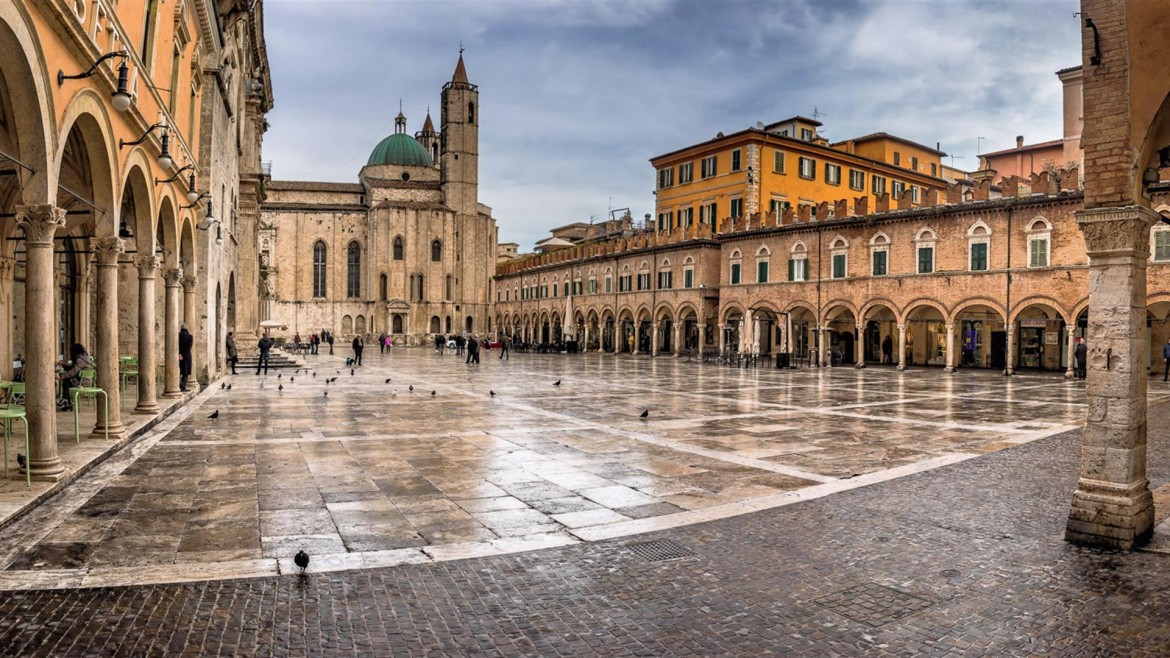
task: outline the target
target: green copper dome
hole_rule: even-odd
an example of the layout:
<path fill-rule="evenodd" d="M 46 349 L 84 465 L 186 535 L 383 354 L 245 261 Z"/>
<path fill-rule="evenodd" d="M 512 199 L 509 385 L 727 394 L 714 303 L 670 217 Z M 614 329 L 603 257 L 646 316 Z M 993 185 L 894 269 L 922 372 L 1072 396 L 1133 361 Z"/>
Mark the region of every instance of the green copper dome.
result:
<path fill-rule="evenodd" d="M 378 144 L 372 152 L 367 165 L 399 165 L 433 167 L 434 163 L 429 153 L 417 140 L 403 133 L 396 133 L 387 137 Z"/>

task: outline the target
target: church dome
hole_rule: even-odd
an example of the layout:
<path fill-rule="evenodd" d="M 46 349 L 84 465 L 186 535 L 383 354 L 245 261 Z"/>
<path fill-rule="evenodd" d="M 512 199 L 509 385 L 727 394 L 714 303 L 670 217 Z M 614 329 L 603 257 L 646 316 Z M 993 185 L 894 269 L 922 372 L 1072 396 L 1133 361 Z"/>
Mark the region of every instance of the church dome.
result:
<path fill-rule="evenodd" d="M 415 139 L 404 133 L 395 133 L 385 138 L 375 147 L 366 165 L 395 165 L 433 167 L 434 163 L 426 148 Z"/>

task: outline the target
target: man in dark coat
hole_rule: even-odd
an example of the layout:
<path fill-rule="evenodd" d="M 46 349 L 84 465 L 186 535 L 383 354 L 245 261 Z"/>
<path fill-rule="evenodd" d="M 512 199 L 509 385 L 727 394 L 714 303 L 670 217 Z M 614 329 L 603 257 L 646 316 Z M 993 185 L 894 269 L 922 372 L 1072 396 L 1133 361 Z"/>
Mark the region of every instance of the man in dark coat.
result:
<path fill-rule="evenodd" d="M 256 375 L 260 374 L 262 367 L 265 375 L 267 375 L 269 363 L 270 351 L 275 342 L 268 334 L 264 334 L 258 342 L 259 354 L 257 365 Z"/>
<path fill-rule="evenodd" d="M 1077 378 L 1086 379 L 1087 361 L 1087 346 L 1083 338 L 1078 337 L 1074 348 L 1074 352 L 1076 363 L 1076 374 Z"/>
<path fill-rule="evenodd" d="M 364 342 L 361 335 L 355 335 L 353 340 L 352 347 L 354 354 L 354 364 L 358 366 L 362 366 L 362 355 L 364 348 Z"/>
<path fill-rule="evenodd" d="M 179 348 L 180 370 L 180 391 L 187 391 L 187 382 L 192 370 L 193 361 L 192 359 L 193 337 L 186 325 L 182 325 L 179 335 L 179 339 L 178 344 Z"/>

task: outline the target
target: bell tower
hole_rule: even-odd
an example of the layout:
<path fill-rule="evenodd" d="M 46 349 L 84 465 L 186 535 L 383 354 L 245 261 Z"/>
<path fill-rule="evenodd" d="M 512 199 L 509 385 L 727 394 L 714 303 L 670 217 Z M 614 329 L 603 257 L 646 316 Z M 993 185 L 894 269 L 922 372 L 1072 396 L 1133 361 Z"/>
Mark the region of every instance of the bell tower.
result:
<path fill-rule="evenodd" d="M 479 98 L 477 86 L 469 83 L 461 48 L 458 62 L 451 81 L 442 88 L 442 98 L 440 140 L 441 183 L 446 204 L 460 215 L 466 217 L 475 217 L 477 213 Z"/>

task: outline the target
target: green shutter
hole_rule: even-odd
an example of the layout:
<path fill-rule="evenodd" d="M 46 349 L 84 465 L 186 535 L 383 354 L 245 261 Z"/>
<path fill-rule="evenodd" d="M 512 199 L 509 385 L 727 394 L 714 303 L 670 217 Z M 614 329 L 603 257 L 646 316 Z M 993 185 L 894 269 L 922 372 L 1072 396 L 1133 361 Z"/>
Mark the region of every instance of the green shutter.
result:
<path fill-rule="evenodd" d="M 788 259 L 788 281 L 795 281 L 795 259 Z"/>

